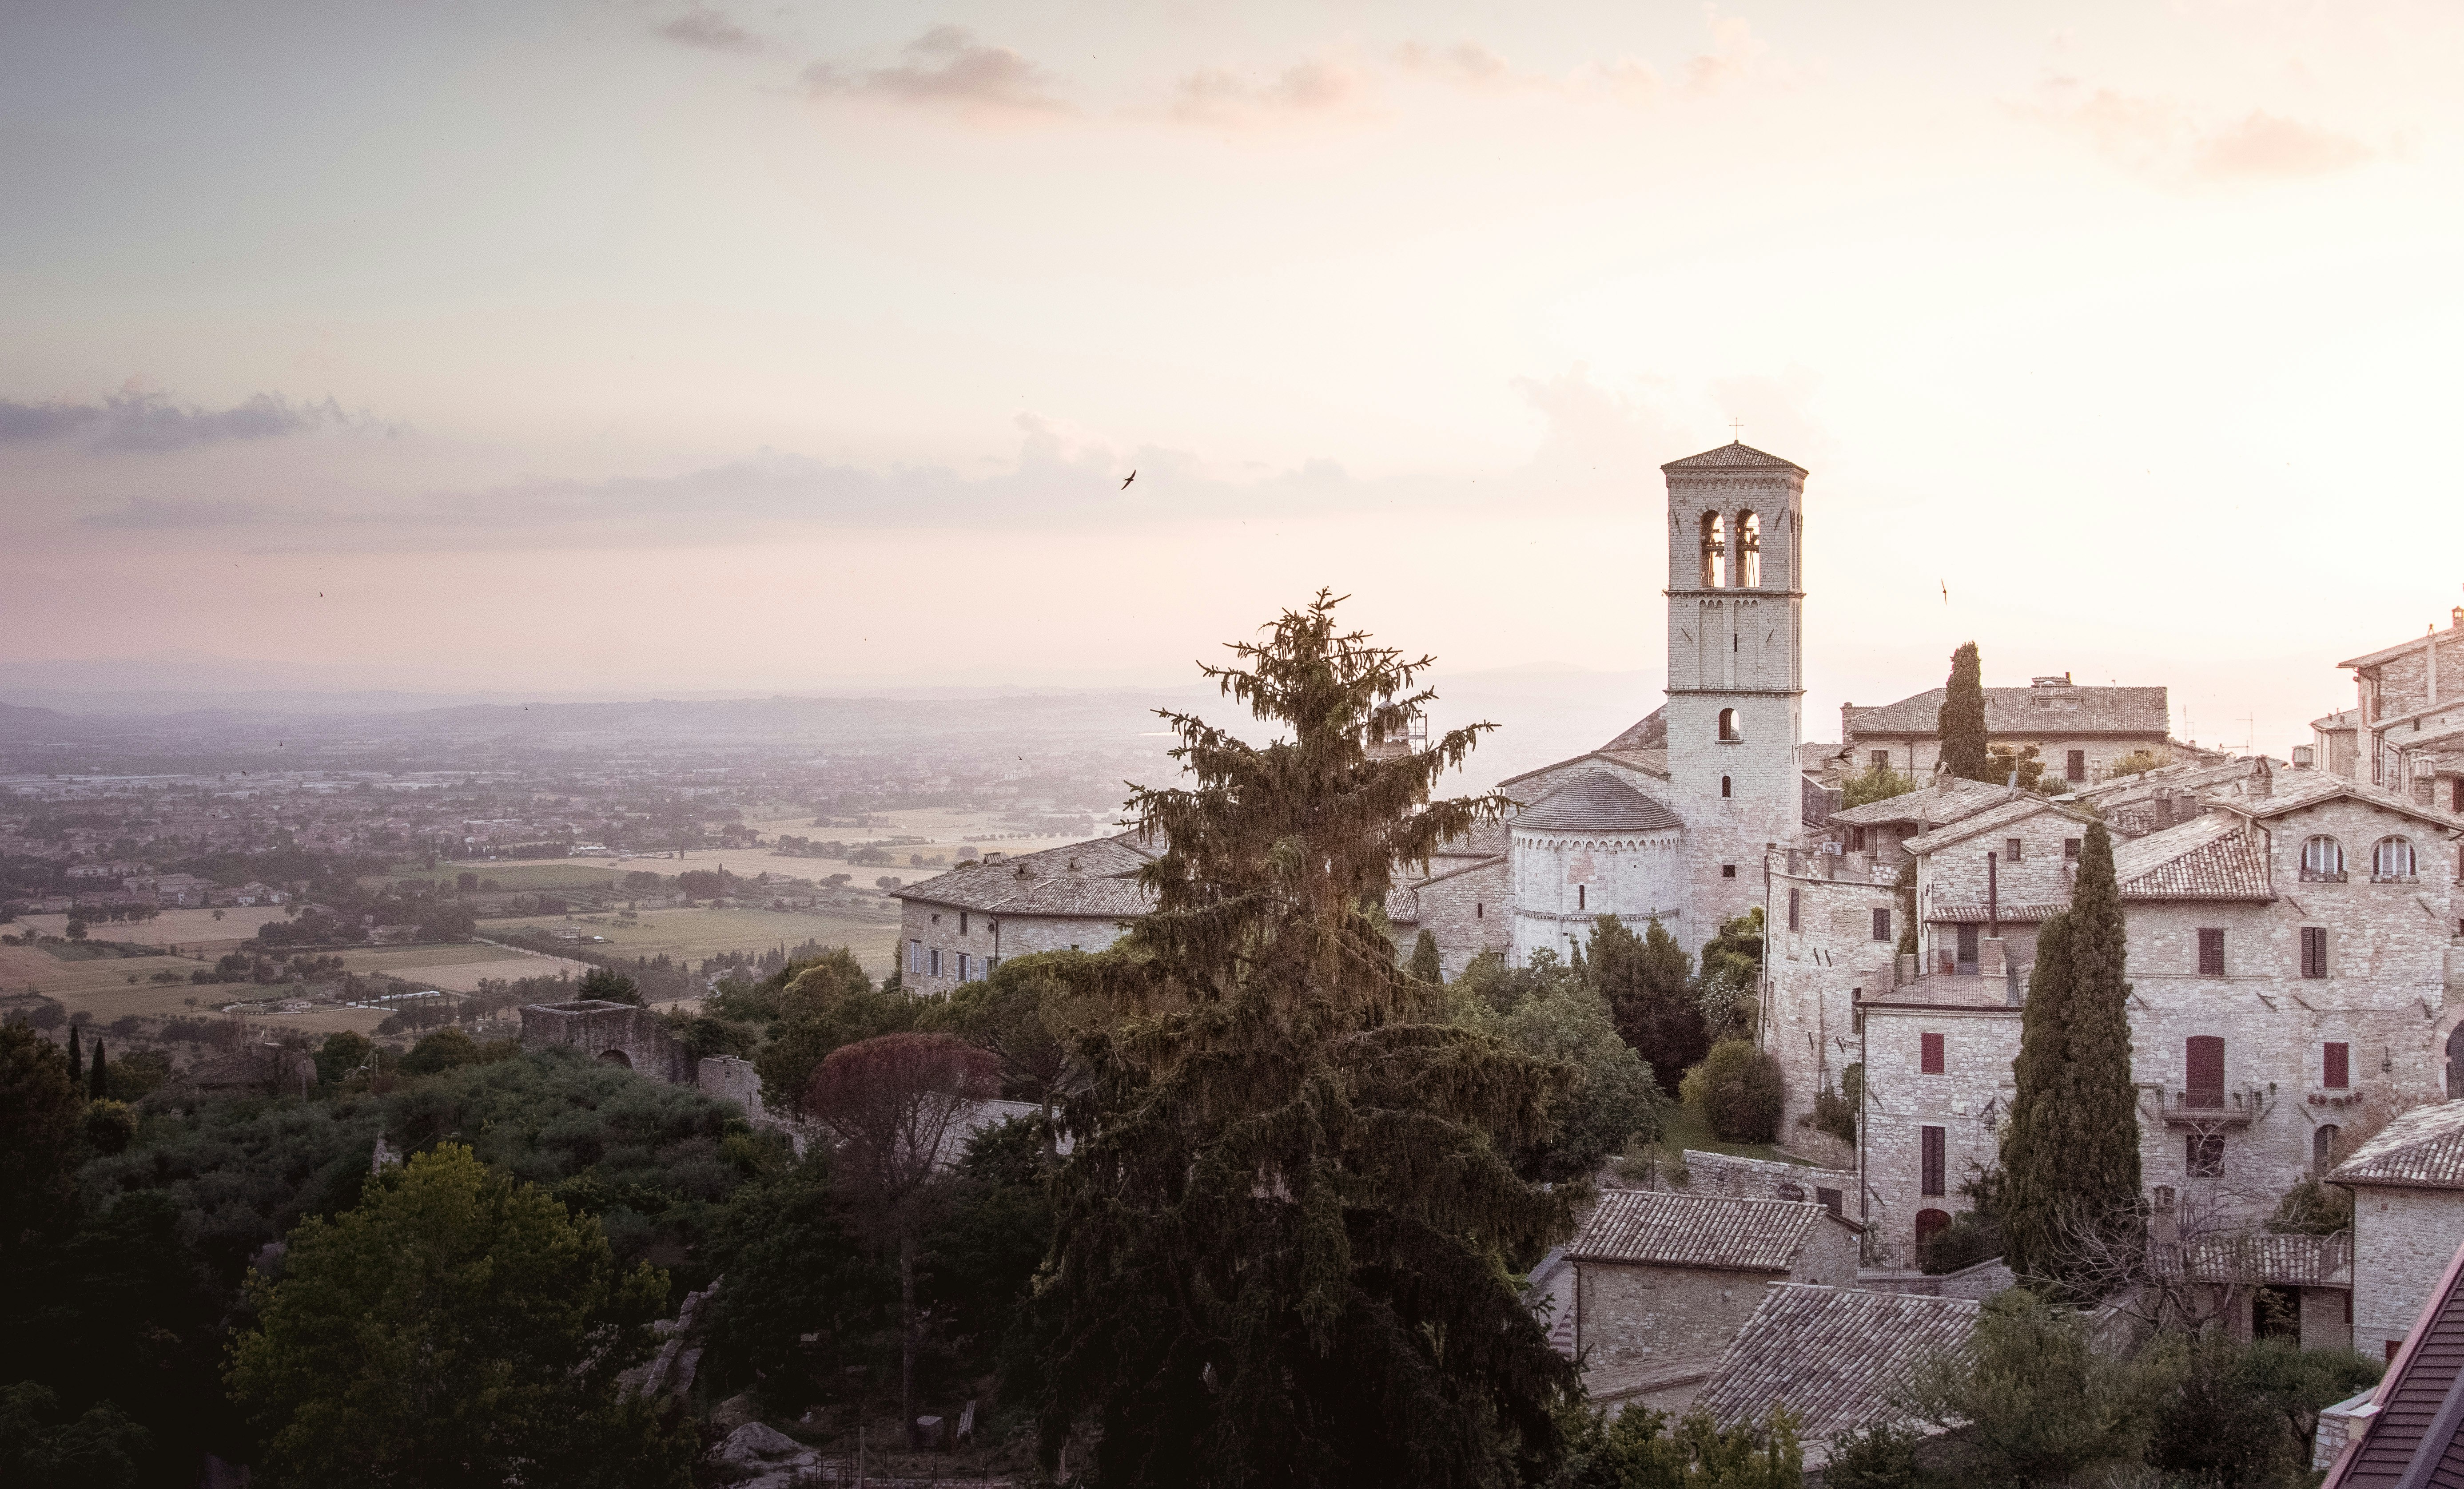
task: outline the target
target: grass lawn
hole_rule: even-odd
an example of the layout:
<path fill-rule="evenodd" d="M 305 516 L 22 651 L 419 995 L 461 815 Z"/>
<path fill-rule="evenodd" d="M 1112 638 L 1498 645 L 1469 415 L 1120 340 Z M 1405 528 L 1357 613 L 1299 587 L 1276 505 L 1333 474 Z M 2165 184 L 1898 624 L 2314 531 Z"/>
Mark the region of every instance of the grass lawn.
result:
<path fill-rule="evenodd" d="M 694 963 L 727 951 L 756 953 L 784 944 L 791 948 L 807 940 L 850 948 L 870 974 L 882 977 L 894 964 L 899 922 L 887 912 L 874 919 L 831 912 L 813 913 L 748 909 L 644 910 L 638 923 L 624 923 L 609 915 L 496 919 L 482 921 L 476 933 L 482 937 L 523 929 L 544 931 L 570 929 L 607 938 L 602 943 L 583 943 L 589 951 L 625 957 L 667 955 Z"/>
<path fill-rule="evenodd" d="M 1715 1138 L 1706 1120 L 1699 1110 L 1682 1104 L 1672 1104 L 1662 1109 L 1663 1146 L 1672 1150 L 1692 1150 L 1740 1157 L 1812 1166 L 1809 1161 L 1772 1146 L 1723 1142 Z"/>

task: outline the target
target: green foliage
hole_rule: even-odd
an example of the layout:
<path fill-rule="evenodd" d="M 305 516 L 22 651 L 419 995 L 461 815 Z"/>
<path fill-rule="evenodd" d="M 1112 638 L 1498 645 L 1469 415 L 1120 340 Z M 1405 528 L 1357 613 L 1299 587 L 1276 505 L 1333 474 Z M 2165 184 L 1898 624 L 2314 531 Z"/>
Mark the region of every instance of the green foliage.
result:
<path fill-rule="evenodd" d="M 1776 1134 L 1783 1107 L 1783 1081 L 1777 1061 L 1744 1039 L 1729 1039 L 1713 1045 L 1702 1064 L 1687 1072 L 1680 1085 L 1684 1103 L 1702 1114 L 1719 1139 L 1729 1143 L 1769 1144 Z"/>
<path fill-rule="evenodd" d="M 1764 953 L 1765 921 L 1763 909 L 1757 906 L 1745 914 L 1722 922 L 1718 933 L 1703 946 L 1696 996 L 1713 1040 L 1750 1036 L 1758 1014 L 1754 994 L 1760 982 Z"/>
<path fill-rule="evenodd" d="M 72 1173 L 85 1101 L 70 1081 L 62 1052 L 24 1024 L 0 1025 L 0 1264 L 12 1272 L 21 1249 L 73 1222 L 76 1212 Z"/>
<path fill-rule="evenodd" d="M 708 1366 L 715 1378 L 734 1384 L 753 1382 L 772 1411 L 798 1410 L 815 1393 L 815 1383 L 885 1357 L 885 1341 L 893 1330 L 899 1285 L 895 1270 L 858 1242 L 830 1186 L 827 1157 L 818 1151 L 795 1169 L 745 1187 L 729 1202 L 713 1238 L 716 1266 L 725 1272 L 725 1283 L 710 1302 Z"/>
<path fill-rule="evenodd" d="M 481 1164 L 469 1149 L 447 1146 L 377 1177 L 360 1206 L 329 1222 L 313 1216 L 292 1234 L 280 1281 L 253 1281 L 249 1289 L 258 1324 L 236 1340 L 229 1379 L 233 1398 L 264 1435 L 260 1473 L 267 1484 L 469 1485 L 690 1485 L 694 1443 L 689 1422 L 667 1422 L 618 1396 L 616 1375 L 651 1353 L 650 1324 L 667 1299 L 666 1279 L 646 1263 L 621 1272 L 596 1219 L 576 1217 L 536 1187 L 517 1184 Z"/>
<path fill-rule="evenodd" d="M 2245 1343 L 2218 1329 L 2190 1339 L 2167 1341 L 2167 1347 L 2177 1358 L 2178 1387 L 2159 1410 L 2145 1461 L 2176 1484 L 2229 1489 L 2305 1482 L 2319 1410 L 2377 1382 L 2385 1367 L 2350 1351 L 2304 1351 L 2282 1338 Z"/>
<path fill-rule="evenodd" d="M 1415 979 L 1433 986 L 1444 982 L 1441 953 L 1433 933 L 1424 928 L 1418 933 L 1406 969 Z"/>
<path fill-rule="evenodd" d="M 1945 1429 L 1961 1473 L 1958 1482 L 2014 1488 L 2069 1482 L 2071 1477 L 2100 1465 L 2136 1462 L 2179 1372 L 2173 1361 L 2160 1350 L 2129 1362 L 2094 1349 L 2085 1316 L 2014 1286 L 1985 1302 L 1968 1348 L 1922 1361 L 1909 1377 L 1901 1404 L 1913 1419 Z"/>
<path fill-rule="evenodd" d="M 93 1057 L 87 1072 L 87 1097 L 92 1100 L 101 1100 L 109 1096 L 109 1076 L 106 1065 L 105 1043 L 99 1038 L 94 1046 Z"/>
<path fill-rule="evenodd" d="M 403 1059 L 399 1069 L 408 1075 L 431 1075 L 469 1064 L 506 1059 L 518 1052 L 518 1045 L 511 1040 L 480 1043 L 460 1028 L 449 1026 L 422 1038 Z"/>
<path fill-rule="evenodd" d="M 1964 643 L 1954 653 L 1937 722 L 1939 757 L 1955 777 L 1974 780 L 1991 780 L 1984 692 L 1981 680 L 1981 660 L 1975 643 Z"/>
<path fill-rule="evenodd" d="M 1810 1126 L 1816 1129 L 1853 1145 L 1856 1139 L 1858 1106 L 1855 1101 L 1838 1088 L 1827 1084 L 1816 1094 Z"/>
<path fill-rule="evenodd" d="M 1661 1100 L 1651 1067 L 1618 1033 L 1601 997 L 1582 973 L 1559 964 L 1552 953 L 1539 951 L 1525 969 L 1485 971 L 1482 996 L 1467 1000 L 1466 1024 L 1492 1034 L 1517 1052 L 1577 1071 L 1580 1079 L 1551 1106 L 1551 1123 L 1545 1136 L 1511 1150 L 1515 1171 L 1527 1179 L 1554 1183 L 1588 1176 L 1636 1137 L 1647 1143 L 1658 1136 L 1657 1109 Z"/>
<path fill-rule="evenodd" d="M 1802 1480 L 1802 1455 L 1793 1418 L 1783 1407 L 1763 1422 L 1719 1429 L 1705 1412 L 1690 1412 L 1672 1426 L 1665 1412 L 1631 1406 L 1612 1418 L 1577 1402 L 1560 1412 L 1559 1420 L 1568 1449 L 1558 1472 L 1548 1480 L 1549 1489 L 1797 1489 Z"/>
<path fill-rule="evenodd" d="M 1898 954 L 1914 954 L 1919 949 L 1915 909 L 1916 860 L 1911 856 L 1903 861 L 1894 882 L 1896 919 L 1899 930 L 1894 951 Z"/>
<path fill-rule="evenodd" d="M 375 1045 L 366 1037 L 352 1031 L 340 1031 L 327 1036 L 314 1057 L 320 1083 L 329 1085 L 339 1085 L 373 1060 Z"/>
<path fill-rule="evenodd" d="M 1874 764 L 1863 771 L 1845 776 L 1841 783 L 1843 810 L 1853 808 L 1894 798 L 1914 789 L 1918 783 L 1915 776 L 1899 773 L 1886 764 Z"/>
<path fill-rule="evenodd" d="M 2119 757 L 2108 767 L 2107 777 L 2128 775 L 2141 775 L 2171 764 L 2169 751 L 2152 750 L 2142 748 L 2128 753 Z"/>
<path fill-rule="evenodd" d="M 1877 1422 L 1834 1437 L 1822 1471 L 1824 1489 L 1916 1489 L 1920 1481 L 1915 1451 L 1923 1438 L 1911 1429 L 1889 1422 Z"/>
<path fill-rule="evenodd" d="M 937 1004 L 927 1005 L 917 1018 L 917 1027 L 952 1033 L 995 1056 L 1005 1096 L 1047 1105 L 1077 1080 L 1079 1069 L 1072 1053 L 1079 1023 L 1090 1021 L 1093 1010 L 1071 1003 L 1066 971 L 1083 959 L 1084 953 L 1062 952 L 1005 958 L 991 976 L 960 985 Z"/>
<path fill-rule="evenodd" d="M 63 1412 L 55 1392 L 37 1383 L 21 1382 L 0 1389 L 0 1480 L 16 1489 L 130 1489 L 139 1482 L 140 1469 L 151 1447 L 150 1434 L 114 1404 L 100 1403 L 71 1418 Z"/>
<path fill-rule="evenodd" d="M 576 984 L 575 996 L 579 999 L 592 999 L 641 1006 L 643 1001 L 634 979 L 608 967 L 593 967 Z"/>
<path fill-rule="evenodd" d="M 1711 1037 L 1691 985 L 1691 959 L 1656 919 L 1639 937 L 1616 916 L 1602 915 L 1594 923 L 1586 964 L 1591 984 L 1606 1004 L 1618 1033 L 1650 1067 L 1663 1093 L 1674 1096 L 1681 1074 L 1702 1061 L 1710 1046 Z"/>
<path fill-rule="evenodd" d="M 2045 764 L 2038 758 L 2039 747 L 2032 743 L 2014 750 L 2011 745 L 1995 744 L 1989 747 L 1986 778 L 1996 783 L 2015 783 L 2019 788 L 2031 791 L 2042 791 L 2052 784 L 2044 779 Z"/>
<path fill-rule="evenodd" d="M 2265 1227 L 2276 1234 L 2330 1235 L 2348 1228 L 2353 1224 L 2354 1197 L 2350 1190 L 2322 1183 L 2314 1178 L 2305 1178 L 2286 1192 Z"/>
<path fill-rule="evenodd" d="M 1920 1269 L 1931 1275 L 1946 1275 L 2005 1254 L 2006 1245 L 2000 1221 L 2007 1184 L 2000 1169 L 1972 1170 L 1957 1191 L 1970 1201 L 1969 1207 L 1954 1214 L 1949 1224 L 1919 1246 Z"/>
<path fill-rule="evenodd" d="M 141 1100 L 167 1083 L 171 1074 L 169 1058 L 161 1050 L 140 1050 L 121 1058 L 111 1065 L 105 1079 L 106 1102 L 128 1103 Z"/>
<path fill-rule="evenodd" d="M 2020 1277 L 2040 1279 L 2081 1302 L 2100 1284 L 2095 1254 L 2131 1251 L 2142 1229 L 2137 1092 L 2132 1084 L 2123 915 L 2115 881 L 2110 835 L 2100 821 L 2087 828 L 2070 907 L 2041 927 L 2017 1060 L 2012 1115 L 2003 1134 L 2000 1167 L 2007 1183 L 2002 1218 L 2007 1259 Z"/>
<path fill-rule="evenodd" d="M 671 1030 L 690 1054 L 698 1059 L 722 1056 L 741 1058 L 752 1055 L 759 1044 L 759 1033 L 748 1025 L 705 1016 L 687 1018 L 671 1014 L 670 1018 Z"/>
<path fill-rule="evenodd" d="M 107 1155 L 123 1151 L 134 1138 L 138 1125 L 135 1113 L 127 1103 L 120 1101 L 107 1100 L 88 1103 L 80 1122 L 80 1137 L 86 1148 L 93 1152 Z"/>
<path fill-rule="evenodd" d="M 803 1113 L 811 1079 L 830 1054 L 846 1045 L 915 1028 L 920 1004 L 902 994 L 874 989 L 849 953 L 841 950 L 813 962 L 777 992 L 778 1018 L 770 1041 L 754 1059 L 762 1083 L 764 1103 L 773 1109 Z"/>
<path fill-rule="evenodd" d="M 1332 598 L 1324 594 L 1208 674 L 1274 731 L 1262 747 L 1188 715 L 1166 713 L 1188 787 L 1136 790 L 1131 810 L 1164 850 L 1140 872 L 1156 904 L 1115 949 L 1072 964 L 1069 980 L 1116 1020 L 1080 1042 L 1092 1084 L 1065 1106 L 1078 1146 L 1056 1178 L 1057 1245 L 1042 1289 L 1047 1327 L 1039 1415 L 1045 1466 L 1082 1422 L 1100 1432 L 1084 1468 L 1111 1489 L 1155 1483 L 1447 1488 L 1547 1476 L 1561 1446 L 1551 1409 L 1575 1384 L 1508 1280 L 1570 1221 L 1568 1197 L 1518 1178 L 1499 1151 L 1539 1138 L 1574 1072 L 1508 1051 L 1494 1037 L 1443 1020 L 1443 996 L 1399 967 L 1377 916 L 1397 864 L 1425 864 L 1441 843 L 1504 812 L 1503 797 L 1431 801 L 1431 785 L 1471 751 L 1477 730 L 1451 731 L 1421 751 L 1374 758 L 1368 746 L 1403 735 L 1432 696 L 1412 687 L 1426 664 L 1335 628 Z"/>

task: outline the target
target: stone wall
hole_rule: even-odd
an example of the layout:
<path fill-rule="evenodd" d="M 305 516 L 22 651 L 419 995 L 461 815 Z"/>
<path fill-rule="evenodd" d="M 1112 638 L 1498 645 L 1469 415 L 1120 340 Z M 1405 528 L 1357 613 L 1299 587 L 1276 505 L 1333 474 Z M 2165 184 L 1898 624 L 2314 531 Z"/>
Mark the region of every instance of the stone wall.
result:
<path fill-rule="evenodd" d="M 1093 917 L 1014 914 L 992 915 L 939 907 L 918 900 L 906 900 L 903 910 L 897 955 L 902 990 L 917 995 L 945 993 L 960 985 L 957 958 L 961 953 L 970 957 L 970 981 L 980 978 L 985 958 L 1005 959 L 1036 953 L 1073 950 L 1095 952 L 1110 948 L 1126 931 L 1125 923 Z M 940 974 L 932 973 L 932 953 L 940 953 Z"/>
<path fill-rule="evenodd" d="M 1785 1274 L 1584 1260 L 1575 1263 L 1575 1349 L 1585 1364 L 1587 1387 L 1596 1395 L 1624 1390 L 1652 1376 L 1696 1363 L 1706 1367 L 1723 1352 L 1760 1303 L 1770 1282 L 1788 1281 L 1852 1286 L 1857 1273 L 1857 1240 L 1851 1228 L 1826 1220 L 1817 1224 L 1795 1268 Z"/>
<path fill-rule="evenodd" d="M 1407 956 L 1419 929 L 1428 930 L 1438 944 L 1443 973 L 1450 978 L 1459 975 L 1469 962 L 1484 952 L 1510 953 L 1513 937 L 1512 884 L 1508 857 L 1501 856 L 1446 871 L 1441 862 L 1441 876 L 1423 883 L 1411 891 L 1413 932 L 1402 937 L 1402 951 Z"/>
<path fill-rule="evenodd" d="M 2022 1013 L 2014 1008 L 1869 1001 L 1862 1010 L 1866 1101 L 1862 1123 L 1869 1259 L 1881 1267 L 1916 1267 L 1915 1224 L 1920 1212 L 1938 1209 L 1949 1216 L 1971 1207 L 1957 1188 L 1971 1172 L 1998 1163 L 1998 1127 L 2015 1088 L 2012 1065 L 2018 1052 Z M 1943 1195 L 1923 1194 L 1923 1133 L 1929 1127 L 1942 1128 L 1945 1153 Z M 1923 1072 L 1923 1035 L 1941 1034 L 1945 1067 L 1939 1075 Z M 1976 983 L 1979 978 L 1928 980 Z"/>
<path fill-rule="evenodd" d="M 2464 1243 L 2464 1192 L 2355 1186 L 2352 1348 L 2373 1359 L 2392 1358 L 2388 1346 L 2402 1343 L 2451 1259 Z"/>
<path fill-rule="evenodd" d="M 1801 872 L 1787 872 L 1775 856 L 1767 918 L 1765 1045 L 1782 1066 L 1785 1096 L 1784 1136 L 1793 1136 L 1800 1120 L 1812 1114 L 1816 1094 L 1826 1085 L 1838 1086 L 1843 1069 L 1859 1059 L 1854 1011 L 1861 997 L 1886 996 L 1893 983 L 1898 913 L 1890 871 L 1866 868 L 1861 858 L 1835 865 L 1833 855 L 1793 855 Z M 1873 939 L 1873 910 L 1891 909 L 1893 939 Z M 1791 930 L 1793 894 L 1796 929 Z M 1864 867 L 1861 880 L 1850 870 Z"/>
<path fill-rule="evenodd" d="M 521 1010 L 521 1045 L 526 1051 L 554 1047 L 571 1048 L 596 1059 L 674 1084 L 695 1084 L 694 1060 L 670 1032 L 662 1016 L 649 1009 L 610 1001 L 582 1000 L 553 1004 L 524 1006 Z"/>
<path fill-rule="evenodd" d="M 1615 914 L 1639 931 L 1656 918 L 1679 935 L 1688 877 L 1686 839 L 1680 830 L 1615 836 L 1521 829 L 1512 832 L 1511 864 L 1514 899 L 1513 960 L 1527 966 L 1532 953 L 1546 950 L 1568 961 L 1573 945 L 1586 939 L 1598 915 Z"/>

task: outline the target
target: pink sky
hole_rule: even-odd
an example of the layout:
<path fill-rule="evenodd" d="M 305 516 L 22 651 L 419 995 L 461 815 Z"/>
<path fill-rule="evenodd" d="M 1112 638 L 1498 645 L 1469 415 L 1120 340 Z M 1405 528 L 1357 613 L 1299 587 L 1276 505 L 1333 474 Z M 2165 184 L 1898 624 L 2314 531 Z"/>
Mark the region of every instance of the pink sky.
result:
<path fill-rule="evenodd" d="M 2047 670 L 2173 688 L 2180 731 L 2280 751 L 2350 691 L 2331 664 L 2444 622 L 2464 572 L 2443 436 L 2456 393 L 2464 12 L 2434 4 L 1351 6 L 642 4 L 123 6 L 36 2 L 0 11 L 0 620 L 19 659 L 194 649 L 364 668 L 372 683 L 571 689 L 1157 681 L 1322 583 L 1355 593 L 1359 619 L 1458 668 L 1661 668 L 1661 461 L 1743 436 L 1809 468 L 1808 734 L 1832 735 L 1840 701 L 1879 702 L 1938 683 L 1952 646 L 1977 639 L 1997 684 Z"/>

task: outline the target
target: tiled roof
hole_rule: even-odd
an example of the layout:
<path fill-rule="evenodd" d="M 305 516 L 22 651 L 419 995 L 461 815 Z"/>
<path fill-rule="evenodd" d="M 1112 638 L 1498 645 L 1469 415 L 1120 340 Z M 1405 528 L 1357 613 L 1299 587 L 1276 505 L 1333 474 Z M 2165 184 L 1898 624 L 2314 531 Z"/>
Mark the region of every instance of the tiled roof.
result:
<path fill-rule="evenodd" d="M 2181 1277 L 2186 1266 L 2190 1281 L 2220 1285 L 2352 1286 L 2352 1236 L 2349 1230 L 2323 1236 L 2277 1234 L 2260 1232 L 2207 1237 L 2174 1247 L 2150 1247 L 2153 1269 L 2164 1277 Z"/>
<path fill-rule="evenodd" d="M 2275 898 L 2267 860 L 2257 835 L 2248 830 L 2241 819 L 2230 813 L 2211 812 L 2188 822 L 2119 844 L 2113 851 L 2120 896 L 2125 901 L 2268 901 Z"/>
<path fill-rule="evenodd" d="M 2315 730 L 2344 730 L 2357 729 L 2361 720 L 2358 709 L 2342 710 L 2312 721 L 2310 726 Z"/>
<path fill-rule="evenodd" d="M 1792 1269 L 1818 1223 L 1841 1223 L 1821 1204 L 1619 1190 L 1607 1192 L 1566 1249 L 1568 1257 L 1580 1260 L 1784 1273 Z"/>
<path fill-rule="evenodd" d="M 1909 852 L 1924 854 L 2048 813 L 2083 824 L 2095 820 L 2088 814 L 2032 793 L 1999 786 L 2005 799 L 1908 840 L 1903 845 Z"/>
<path fill-rule="evenodd" d="M 2006 902 L 1999 905 L 1998 917 L 2002 922 L 2015 924 L 2039 924 L 2067 909 L 2067 903 L 2017 903 Z M 1925 920 L 1929 923 L 1951 924 L 1986 924 L 1992 918 L 1986 905 L 1947 905 L 1936 904 L 1928 907 Z"/>
<path fill-rule="evenodd" d="M 1664 779 L 1668 777 L 1665 749 L 1625 750 L 1602 749 L 1524 772 L 1500 782 L 1499 789 L 1510 793 L 1518 784 L 1593 761 L 1605 761 Z"/>
<path fill-rule="evenodd" d="M 2167 734 L 2169 718 L 2167 690 L 2164 687 L 2042 687 L 1984 689 L 1988 736 L 2065 735 L 2147 735 L 2162 740 Z M 1854 736 L 1897 735 L 1934 736 L 1946 689 L 1936 688 L 1891 704 L 1846 710 L 1842 727 Z"/>
<path fill-rule="evenodd" d="M 2459 1273 L 2464 1273 L 2464 1251 L 2459 1251 L 2435 1283 L 2406 1342 L 2372 1394 L 2367 1414 L 2355 1420 L 2354 1434 L 2329 1472 L 2321 1489 L 2375 1489 L 2464 1483 L 2464 1422 L 2451 1407 L 2464 1370 L 2464 1286 L 2459 1286 Z"/>
<path fill-rule="evenodd" d="M 2262 821 L 2340 798 L 2357 800 L 2437 825 L 2455 832 L 2464 832 L 2464 818 L 2444 809 L 2422 804 L 2395 793 L 2333 775 L 2311 771 L 2284 771 L 2277 774 L 2269 796 L 2235 798 L 2233 807 Z"/>
<path fill-rule="evenodd" d="M 1639 792 L 1604 771 L 1581 773 L 1512 820 L 1513 828 L 1547 831 L 1595 832 L 1645 832 L 1682 827 L 1682 821 L 1666 805 Z"/>
<path fill-rule="evenodd" d="M 1603 752 L 1665 750 L 1667 741 L 1667 729 L 1664 704 L 1600 747 Z"/>
<path fill-rule="evenodd" d="M 2329 1183 L 2464 1191 L 2464 1100 L 2453 1099 L 2415 1107 L 2402 1114 L 2364 1145 L 2327 1176 Z"/>
<path fill-rule="evenodd" d="M 1950 822 L 2013 799 L 2014 790 L 2002 784 L 1972 781 L 1951 777 L 1947 791 L 1928 781 L 1898 796 L 1832 813 L 1830 822 L 1855 825 L 1916 824 L 1925 829 Z"/>
<path fill-rule="evenodd" d="M 1802 1438 L 1815 1443 L 1897 1414 L 1891 1406 L 1894 1390 L 1910 1369 L 1929 1356 L 1966 1347 L 1980 1310 L 1975 1301 L 1775 1282 L 1729 1347 L 1693 1403 L 1723 1426 L 1764 1418 L 1774 1406 L 1785 1404 L 1798 1417 Z"/>
<path fill-rule="evenodd" d="M 1160 850 L 1159 841 L 1140 841 L 1134 832 L 1024 855 L 997 864 L 965 865 L 891 892 L 893 898 L 988 913 L 1027 914 L 1117 920 L 1142 916 L 1152 905 L 1148 893 L 1136 884 L 1136 870 Z"/>
<path fill-rule="evenodd" d="M 1802 475 L 1810 473 L 1789 461 L 1743 445 L 1738 441 L 1726 446 L 1663 464 L 1661 469 L 1664 471 L 1705 470 L 1789 470 Z"/>
<path fill-rule="evenodd" d="M 2338 668 L 2354 668 L 2378 666 L 2423 647 L 2433 636 L 2426 635 L 2413 637 L 2388 647 L 2336 664 Z M 2443 657 L 2454 655 L 2451 647 L 2464 649 L 2464 627 L 2452 627 L 2434 636 Z"/>

